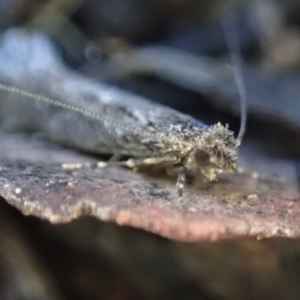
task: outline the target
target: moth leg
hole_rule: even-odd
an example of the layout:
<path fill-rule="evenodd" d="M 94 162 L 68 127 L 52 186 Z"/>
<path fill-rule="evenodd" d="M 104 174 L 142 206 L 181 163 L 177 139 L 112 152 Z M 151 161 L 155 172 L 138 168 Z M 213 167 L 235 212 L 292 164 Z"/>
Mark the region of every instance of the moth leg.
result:
<path fill-rule="evenodd" d="M 172 166 L 177 163 L 178 163 L 178 158 L 169 156 L 165 157 L 157 157 L 141 159 L 129 159 L 125 161 L 116 161 L 114 160 L 118 157 L 115 154 L 108 162 L 101 161 L 94 163 L 74 163 L 62 164 L 62 169 L 74 170 L 78 169 L 95 167 L 100 168 L 104 168 L 110 166 L 124 166 L 133 169 L 137 169 L 142 167 L 153 166 L 158 166 L 162 168 L 167 168 Z"/>
<path fill-rule="evenodd" d="M 84 168 L 103 167 L 115 162 L 118 162 L 121 157 L 121 155 L 119 154 L 115 154 L 107 161 L 109 162 L 84 163 L 70 163 L 62 164 L 62 168 L 68 170 L 78 170 Z"/>
<path fill-rule="evenodd" d="M 180 201 L 182 199 L 184 186 L 186 179 L 186 173 L 184 168 L 182 166 L 179 170 L 179 173 L 177 179 L 176 187 L 178 195 L 178 200 Z"/>
<path fill-rule="evenodd" d="M 167 156 L 169 157 L 157 157 L 141 159 L 129 159 L 125 161 L 110 162 L 98 162 L 97 167 L 101 168 L 109 166 L 122 166 L 127 167 L 131 169 L 137 170 L 140 168 L 144 168 L 150 166 L 152 166 L 166 169 L 178 163 L 178 159 L 175 157 L 171 157 Z"/>
<path fill-rule="evenodd" d="M 120 160 L 122 156 L 121 154 L 115 154 L 107 161 L 110 162 L 116 162 Z"/>
<path fill-rule="evenodd" d="M 94 163 L 66 163 L 61 165 L 63 169 L 70 170 L 76 170 L 84 168 L 90 168 L 94 165 L 96 164 Z"/>

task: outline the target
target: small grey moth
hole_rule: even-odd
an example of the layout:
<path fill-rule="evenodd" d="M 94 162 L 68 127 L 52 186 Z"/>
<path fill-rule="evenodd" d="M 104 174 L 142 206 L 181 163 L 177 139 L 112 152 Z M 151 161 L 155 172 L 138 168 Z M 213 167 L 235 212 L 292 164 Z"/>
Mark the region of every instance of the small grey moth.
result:
<path fill-rule="evenodd" d="M 43 35 L 34 34 L 29 37 L 23 37 L 17 32 L 8 33 L 0 51 L 0 66 L 2 70 L 0 74 L 0 90 L 9 94 L 5 97 L 0 97 L 0 120 L 16 128 L 28 128 L 41 131 L 47 135 L 50 140 L 79 149 L 101 154 L 124 155 L 132 158 L 124 162 L 99 163 L 98 167 L 102 167 L 110 164 L 121 165 L 136 169 L 152 166 L 165 169 L 170 172 L 178 171 L 177 188 L 179 198 L 182 197 L 186 173 L 195 176 L 200 174 L 214 181 L 219 173 L 233 173 L 236 168 L 238 150 L 245 130 L 246 114 L 244 109 L 239 137 L 235 138 L 233 132 L 219 123 L 209 126 L 190 116 L 151 101 L 145 98 L 102 83 L 97 83 L 67 69 L 60 61 L 50 43 Z M 16 40 L 23 48 L 23 58 L 19 53 L 12 55 L 13 47 L 6 46 L 11 44 L 15 46 Z M 63 165 L 64 168 L 77 168 L 83 165 Z M 28 91 L 27 86 L 31 86 L 34 93 Z M 239 88 L 243 88 L 239 82 Z"/>

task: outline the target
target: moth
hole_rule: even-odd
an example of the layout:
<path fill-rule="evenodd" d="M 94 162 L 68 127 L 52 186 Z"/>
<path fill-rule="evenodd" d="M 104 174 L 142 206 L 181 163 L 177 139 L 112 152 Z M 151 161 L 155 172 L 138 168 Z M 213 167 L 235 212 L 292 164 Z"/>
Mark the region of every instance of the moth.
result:
<path fill-rule="evenodd" d="M 0 118 L 5 125 L 15 128 L 24 128 L 42 131 L 52 141 L 79 149 L 99 154 L 124 155 L 131 158 L 125 161 L 113 162 L 112 164 L 138 169 L 152 166 L 170 171 L 179 172 L 176 186 L 179 198 L 182 197 L 185 179 L 187 174 L 194 176 L 202 175 L 210 180 L 215 180 L 220 173 L 232 173 L 236 170 L 238 150 L 245 130 L 245 115 L 242 121 L 240 132 L 237 139 L 229 128 L 218 123 L 210 126 L 190 116 L 151 101 L 145 98 L 102 83 L 97 83 L 69 70 L 61 63 L 57 54 L 48 40 L 43 35 L 36 33 L 28 36 L 18 31 L 13 31 L 6 34 L 2 39 L 2 45 L 0 49 L 0 68 L 7 71 L 2 71 L 0 77 L 0 91 L 7 93 L 5 97 L 0 94 Z M 9 52 L 16 44 L 24 52 L 18 57 Z M 13 65 L 21 70 L 12 72 L 8 69 Z M 35 90 L 34 94 L 25 88 L 29 85 Z M 97 166 L 102 167 L 111 163 L 100 162 Z M 82 165 L 65 165 L 62 167 L 82 167 Z"/>

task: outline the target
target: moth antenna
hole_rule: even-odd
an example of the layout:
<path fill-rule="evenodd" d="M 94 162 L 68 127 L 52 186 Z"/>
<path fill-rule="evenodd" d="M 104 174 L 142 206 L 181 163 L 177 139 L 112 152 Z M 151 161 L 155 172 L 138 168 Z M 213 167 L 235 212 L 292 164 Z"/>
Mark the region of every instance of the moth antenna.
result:
<path fill-rule="evenodd" d="M 241 70 L 241 54 L 239 45 L 237 32 L 232 30 L 235 24 L 235 18 L 231 15 L 223 16 L 221 18 L 221 23 L 224 33 L 225 39 L 229 52 L 231 60 L 233 65 L 234 77 L 240 98 L 240 108 L 241 116 L 240 127 L 238 135 L 236 141 L 240 145 L 244 136 L 246 130 L 247 116 L 247 101 L 245 85 Z"/>

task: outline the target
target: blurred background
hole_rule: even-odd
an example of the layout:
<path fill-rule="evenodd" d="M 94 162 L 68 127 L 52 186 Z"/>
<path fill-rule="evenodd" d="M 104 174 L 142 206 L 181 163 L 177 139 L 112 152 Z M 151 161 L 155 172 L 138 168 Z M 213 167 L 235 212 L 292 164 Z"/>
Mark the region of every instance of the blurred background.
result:
<path fill-rule="evenodd" d="M 284 175 L 297 184 L 300 174 L 300 5 L 298 0 L 256 0 L 250 1 L 222 0 L 0 0 L 0 32 L 4 35 L 15 27 L 28 31 L 37 30 L 50 39 L 67 67 L 97 81 L 117 86 L 194 116 L 208 124 L 219 122 L 226 123 L 237 134 L 240 122 L 240 96 L 236 87 L 230 51 L 241 57 L 241 71 L 246 90 L 248 118 L 246 136 L 241 148 L 240 164 L 255 171 Z M 236 239 L 210 243 L 206 242 L 187 244 L 172 241 L 135 229 L 121 228 L 112 224 L 105 224 L 90 218 L 82 219 L 67 225 L 54 226 L 32 217 L 25 217 L 1 200 L 0 227 L 0 299 L 114 299 L 300 299 L 300 242 L 296 240 L 272 239 L 258 242 L 252 239 Z M 238 40 L 238 49 L 230 49 L 225 37 Z M 222 19 L 228 25 L 221 27 Z"/>

